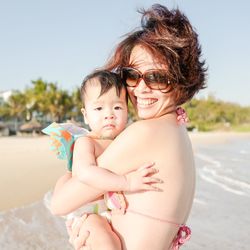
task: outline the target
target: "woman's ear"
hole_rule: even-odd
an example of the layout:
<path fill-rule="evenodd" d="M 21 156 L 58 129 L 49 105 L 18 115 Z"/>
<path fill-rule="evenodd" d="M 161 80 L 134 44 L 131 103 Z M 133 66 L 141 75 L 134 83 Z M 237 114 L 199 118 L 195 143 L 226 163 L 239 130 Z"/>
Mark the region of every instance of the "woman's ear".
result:
<path fill-rule="evenodd" d="M 89 125 L 88 124 L 87 113 L 85 109 L 83 108 L 81 108 L 81 112 L 83 115 L 85 124 Z"/>

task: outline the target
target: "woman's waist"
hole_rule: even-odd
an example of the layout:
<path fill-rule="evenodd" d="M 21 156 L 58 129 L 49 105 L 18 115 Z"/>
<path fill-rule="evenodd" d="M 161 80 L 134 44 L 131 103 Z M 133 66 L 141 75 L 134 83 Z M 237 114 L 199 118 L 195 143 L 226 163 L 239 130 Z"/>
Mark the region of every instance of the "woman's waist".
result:
<path fill-rule="evenodd" d="M 133 212 L 137 212 L 139 214 L 143 214 L 148 216 L 157 218 L 161 220 L 167 220 L 172 221 L 178 224 L 182 224 L 190 211 L 190 208 L 193 202 L 193 192 L 190 191 L 189 195 L 185 194 L 183 195 L 179 193 L 173 192 L 158 192 L 158 194 L 153 194 L 153 192 L 140 193 L 134 194 L 127 194 L 125 195 L 127 203 L 127 211 Z"/>
<path fill-rule="evenodd" d="M 167 246 L 171 244 L 172 240 L 179 229 L 180 225 L 174 221 L 166 219 L 159 218 L 157 214 L 153 216 L 149 215 L 145 210 L 142 213 L 138 208 L 139 212 L 132 210 L 128 210 L 124 215 L 116 214 L 112 215 L 112 226 L 121 236 L 125 240 L 124 245 L 126 245 L 127 249 L 163 249 Z M 155 241 L 149 240 L 153 238 Z M 163 241 L 158 239 L 164 239 Z"/>

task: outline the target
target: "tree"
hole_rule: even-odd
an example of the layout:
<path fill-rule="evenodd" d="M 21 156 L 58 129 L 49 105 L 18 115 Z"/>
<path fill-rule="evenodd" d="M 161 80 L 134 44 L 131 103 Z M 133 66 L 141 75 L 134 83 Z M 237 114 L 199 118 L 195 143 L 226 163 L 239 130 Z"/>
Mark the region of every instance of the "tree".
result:
<path fill-rule="evenodd" d="M 14 118 L 15 122 L 15 129 L 17 132 L 18 126 L 18 121 L 26 117 L 26 107 L 27 99 L 25 95 L 19 91 L 14 91 L 14 92 L 9 98 L 5 106 L 5 111 L 7 116 L 10 117 Z"/>
<path fill-rule="evenodd" d="M 83 107 L 83 103 L 81 97 L 80 89 L 79 88 L 75 88 L 72 93 L 71 96 L 71 98 L 73 106 L 70 112 L 69 113 L 70 117 L 77 121 L 82 121 L 83 117 L 82 118 L 81 108 Z"/>
<path fill-rule="evenodd" d="M 38 80 L 32 81 L 32 85 L 34 86 L 28 88 L 25 90 L 25 94 L 27 98 L 27 108 L 31 114 L 31 119 L 32 117 L 34 112 L 35 113 L 39 115 L 45 115 L 48 113 L 47 104 L 47 87 L 48 83 L 39 78 Z"/>
<path fill-rule="evenodd" d="M 47 92 L 46 105 L 52 121 L 62 122 L 63 118 L 67 118 L 67 114 L 71 111 L 73 107 L 73 103 L 70 96 L 67 91 L 58 89 L 58 88 L 57 84 L 53 83 L 49 83 L 47 88 Z"/>

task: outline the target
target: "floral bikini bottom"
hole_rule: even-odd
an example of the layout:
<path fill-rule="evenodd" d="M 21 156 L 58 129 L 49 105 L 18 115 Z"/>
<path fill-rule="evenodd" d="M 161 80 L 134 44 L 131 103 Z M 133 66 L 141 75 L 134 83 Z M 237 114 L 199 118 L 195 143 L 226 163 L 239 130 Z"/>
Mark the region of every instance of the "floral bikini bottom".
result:
<path fill-rule="evenodd" d="M 127 209 L 126 212 L 128 212 L 142 216 L 146 217 L 147 218 L 163 222 L 164 223 L 168 223 L 176 226 L 180 228 L 179 229 L 173 241 L 171 246 L 171 250 L 178 250 L 180 247 L 182 245 L 191 238 L 191 229 L 187 226 L 183 224 L 179 224 L 175 222 L 164 219 L 159 218 L 144 214 L 137 211 L 131 209 Z"/>

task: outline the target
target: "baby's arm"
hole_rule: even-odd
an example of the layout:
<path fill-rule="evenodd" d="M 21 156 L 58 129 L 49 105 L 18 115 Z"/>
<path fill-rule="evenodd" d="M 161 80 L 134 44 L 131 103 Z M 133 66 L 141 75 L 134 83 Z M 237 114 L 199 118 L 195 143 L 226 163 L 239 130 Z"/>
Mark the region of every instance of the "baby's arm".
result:
<path fill-rule="evenodd" d="M 73 176 L 75 175 L 81 182 L 95 188 L 100 189 L 106 191 L 129 191 L 154 190 L 158 189 L 151 184 L 160 182 L 162 180 L 149 176 L 158 172 L 152 166 L 155 164 L 148 164 L 141 168 L 128 174 L 124 175 L 118 175 L 106 169 L 97 166 L 95 156 L 95 147 L 93 139 L 88 137 L 81 137 L 76 141 L 74 149 L 73 160 Z"/>

